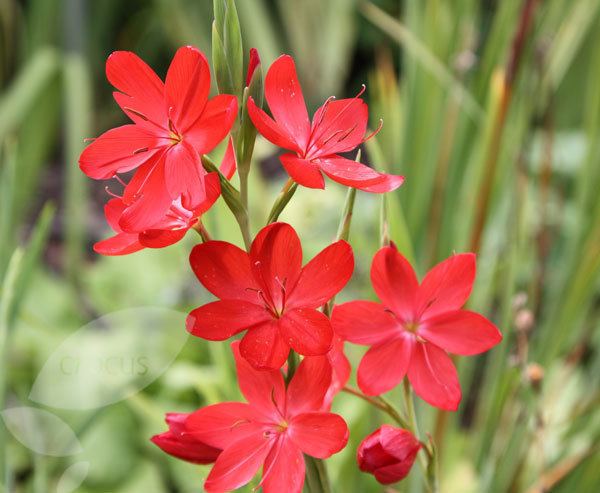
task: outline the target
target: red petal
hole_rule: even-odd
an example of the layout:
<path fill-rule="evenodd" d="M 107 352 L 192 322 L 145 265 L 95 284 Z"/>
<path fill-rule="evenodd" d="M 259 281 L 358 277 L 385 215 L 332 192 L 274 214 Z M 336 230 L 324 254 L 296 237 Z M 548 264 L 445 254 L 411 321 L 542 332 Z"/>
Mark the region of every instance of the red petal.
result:
<path fill-rule="evenodd" d="M 258 294 L 259 288 L 255 281 L 251 271 L 249 256 L 245 251 L 234 245 L 223 241 L 209 241 L 194 247 L 190 255 L 190 264 L 197 277 L 207 290 L 219 298 L 243 300 L 259 303 L 261 300 Z"/>
<path fill-rule="evenodd" d="M 394 246 L 382 247 L 374 256 L 371 268 L 371 280 L 375 291 L 385 306 L 392 310 L 404 320 L 413 321 L 415 299 L 418 288 L 418 281 L 415 273 L 411 265 Z"/>
<path fill-rule="evenodd" d="M 105 204 L 104 209 L 105 217 L 110 227 L 116 232 L 121 232 L 119 221 L 120 217 L 126 208 L 127 206 L 121 198 L 112 198 Z"/>
<path fill-rule="evenodd" d="M 354 301 L 335 306 L 332 314 L 331 321 L 334 332 L 345 340 L 358 344 L 370 345 L 380 343 L 401 332 L 401 328 L 396 318 L 386 310 L 384 306 L 378 303 L 369 301 Z"/>
<path fill-rule="evenodd" d="M 155 156 L 159 150 L 158 146 L 160 142 L 154 135 L 136 125 L 125 125 L 109 130 L 96 139 L 84 149 L 80 156 L 79 161 L 80 168 L 85 174 L 94 179 L 110 179 L 117 173 L 127 172 L 141 165 Z"/>
<path fill-rule="evenodd" d="M 387 174 L 381 174 L 385 178 L 376 184 L 363 186 L 357 186 L 356 188 L 366 192 L 375 193 L 386 193 L 395 190 L 401 186 L 404 182 L 404 176 Z"/>
<path fill-rule="evenodd" d="M 238 333 L 270 319 L 271 317 L 264 307 L 243 300 L 222 300 L 206 304 L 195 309 L 187 316 L 186 327 L 189 332 L 196 336 L 207 340 L 216 341 L 225 340 Z"/>
<path fill-rule="evenodd" d="M 302 248 L 298 236 L 293 228 L 285 223 L 273 223 L 260 231 L 252 243 L 249 255 L 252 269 L 257 283 L 261 285 L 265 296 L 271 300 L 274 307 L 282 308 L 286 297 L 294 288 L 301 273 L 302 259 Z"/>
<path fill-rule="evenodd" d="M 281 414 L 285 414 L 286 400 L 286 389 L 282 374 L 279 369 L 273 370 L 257 370 L 244 358 L 241 352 L 241 348 L 242 344 L 236 341 L 231 345 L 235 360 L 239 387 L 246 400 L 257 410 L 267 417 L 274 417 L 276 420 Z"/>
<path fill-rule="evenodd" d="M 408 372 L 408 377 L 414 389 L 416 394 L 431 405 L 445 410 L 456 411 L 461 399 L 461 390 L 456 369 L 449 356 L 443 350 L 431 343 L 416 343 L 414 347 L 413 354 Z"/>
<path fill-rule="evenodd" d="M 230 137 L 227 148 L 220 167 L 221 172 L 227 179 L 231 179 L 235 173 L 237 166 L 235 151 L 233 143 L 233 139 L 234 138 Z"/>
<path fill-rule="evenodd" d="M 155 123 L 158 127 L 168 128 L 167 117 L 164 99 L 164 86 L 162 81 L 148 65 L 132 52 L 118 51 L 111 54 L 107 60 L 106 67 L 106 74 L 109 81 L 116 89 L 127 95 L 127 99 L 118 97 L 117 101 L 123 109 L 128 108 L 133 109 L 136 113 L 144 115 L 145 119 Z M 146 128 L 152 128 L 152 124 L 146 124 Z M 126 111 L 131 116 L 133 112 Z"/>
<path fill-rule="evenodd" d="M 351 246 L 343 239 L 327 247 L 304 266 L 296 286 L 290 295 L 286 306 L 290 308 L 295 307 L 305 307 L 316 308 L 324 304 L 341 291 L 350 279 L 354 269 L 354 259 Z"/>
<path fill-rule="evenodd" d="M 433 267 L 427 274 L 420 285 L 417 296 L 417 315 L 423 320 L 447 311 L 458 310 L 464 305 L 470 295 L 475 277 L 476 268 L 475 263 L 475 255 L 471 253 L 465 253 L 452 256 Z"/>
<path fill-rule="evenodd" d="M 119 222 L 120 227 L 125 231 L 132 232 L 139 232 L 150 229 L 164 217 L 171 205 L 172 201 L 167 190 L 165 183 L 165 173 L 164 158 L 156 163 L 152 169 L 146 176 L 146 180 L 141 189 L 141 196 L 135 200 L 135 202 L 124 211 Z"/>
<path fill-rule="evenodd" d="M 124 233 L 119 233 L 114 236 L 100 241 L 94 244 L 93 248 L 96 253 L 107 256 L 113 256 L 124 255 L 136 252 L 144 248 L 144 247 L 138 240 L 138 234 Z"/>
<path fill-rule="evenodd" d="M 265 79 L 265 96 L 272 114 L 276 122 L 285 129 L 288 135 L 292 136 L 294 140 L 301 149 L 306 148 L 310 134 L 310 124 L 301 87 L 298 80 L 294 60 L 288 55 L 282 55 L 270 66 Z"/>
<path fill-rule="evenodd" d="M 313 157 L 326 156 L 338 153 L 349 152 L 362 143 L 367 128 L 368 118 L 368 105 L 361 99 L 355 98 L 329 101 L 319 108 L 313 117 L 312 132 L 308 153 Z"/>
<path fill-rule="evenodd" d="M 330 385 L 324 399 L 322 410 L 329 410 L 334 398 L 348 382 L 351 372 L 351 365 L 344 353 L 344 344 L 342 340 L 334 335 L 332 346 L 326 357 L 329 361 L 332 368 L 332 377 Z"/>
<path fill-rule="evenodd" d="M 205 490 L 210 493 L 220 493 L 236 489 L 248 483 L 256 473 L 265 460 L 273 445 L 272 440 L 264 437 L 260 434 L 247 437 L 233 444 L 222 452 L 219 456 L 204 485 Z"/>
<path fill-rule="evenodd" d="M 269 116 L 260 108 L 256 105 L 252 97 L 249 97 L 247 105 L 248 113 L 252 122 L 260 134 L 276 146 L 295 151 L 300 153 L 302 150 L 294 141 L 292 137 L 288 135 L 287 131 L 283 128 Z"/>
<path fill-rule="evenodd" d="M 139 234 L 139 241 L 144 247 L 151 248 L 163 248 L 176 243 L 184 237 L 188 229 L 182 228 L 184 229 L 170 230 L 150 229 Z"/>
<path fill-rule="evenodd" d="M 285 154 L 280 156 L 280 160 L 285 170 L 293 180 L 299 184 L 309 188 L 321 189 L 325 189 L 324 179 L 318 166 L 313 163 L 313 162 L 300 158 L 293 154 Z"/>
<path fill-rule="evenodd" d="M 349 433 L 347 425 L 343 418 L 335 414 L 329 413 L 314 412 L 301 414 L 292 418 L 288 430 L 290 437 L 299 448 L 307 455 L 318 458 L 327 458 L 343 449 L 347 444 Z"/>
<path fill-rule="evenodd" d="M 286 312 L 279 321 L 281 334 L 285 341 L 297 352 L 302 355 L 310 356 L 321 355 L 327 353 L 331 346 L 333 333 L 329 319 L 321 312 L 314 309 L 306 308 L 301 308 Z"/>
<path fill-rule="evenodd" d="M 219 197 L 221 193 L 220 181 L 218 173 L 214 172 L 204 175 L 205 195 L 205 199 L 198 207 L 194 209 L 194 217 L 193 222 L 194 224 L 196 219 L 209 210 Z"/>
<path fill-rule="evenodd" d="M 165 85 L 165 90 L 168 106 L 167 110 L 170 118 L 173 122 L 177 131 L 182 134 L 200 117 L 206 104 L 210 90 L 210 70 L 205 55 L 193 46 L 186 46 L 178 49 L 168 69 Z"/>
<path fill-rule="evenodd" d="M 220 450 L 197 441 L 193 440 L 188 442 L 181 440 L 174 436 L 172 432 L 168 431 L 151 437 L 151 441 L 165 452 L 177 458 L 196 464 L 209 464 L 215 462 L 220 452 Z"/>
<path fill-rule="evenodd" d="M 420 336 L 449 352 L 462 355 L 470 355 L 482 353 L 490 349 L 502 340 L 502 335 L 494 324 L 480 314 L 464 310 L 458 310 L 450 312 L 443 313 L 427 320 L 417 331 Z"/>
<path fill-rule="evenodd" d="M 227 135 L 230 131 L 237 116 L 237 99 L 233 95 L 221 94 L 209 100 L 206 105 L 202 114 L 185 133 L 184 139 L 194 147 L 199 154 L 205 154 L 213 150 Z"/>
<path fill-rule="evenodd" d="M 378 184 L 384 180 L 384 176 L 373 169 L 359 162 L 334 155 L 325 158 L 321 158 L 314 161 L 321 169 L 325 173 L 332 179 L 337 182 L 350 187 L 360 188 L 365 186 Z"/>
<path fill-rule="evenodd" d="M 262 426 L 255 422 L 258 416 L 251 406 L 245 403 L 233 402 L 225 402 L 202 408 L 190 414 L 186 420 L 183 434 L 214 447 L 223 449 L 250 435 L 262 435 Z"/>
<path fill-rule="evenodd" d="M 263 478 L 261 483 L 264 493 L 301 493 L 303 488 L 305 472 L 305 464 L 302 452 L 293 442 L 285 437 L 280 437 L 275 445 L 271 450 L 265 461 L 263 471 Z"/>
<path fill-rule="evenodd" d="M 177 199 L 181 194 L 183 207 L 191 210 L 201 204 L 205 199 L 204 170 L 201 164 L 199 154 L 188 144 L 183 142 L 171 147 L 166 154 L 166 165 L 165 169 L 166 185 L 172 200 Z"/>
<path fill-rule="evenodd" d="M 249 52 L 249 60 L 246 79 L 246 88 L 250 85 L 254 72 L 259 64 L 261 63 L 259 54 L 256 48 L 251 48 Z"/>
<path fill-rule="evenodd" d="M 261 370 L 277 370 L 283 366 L 289 354 L 289 346 L 281 335 L 279 329 L 277 321 L 274 320 L 253 328 L 246 333 L 242 339 L 240 345 L 240 354 L 255 368 Z"/>
<path fill-rule="evenodd" d="M 308 357 L 303 359 L 288 386 L 287 393 L 287 416 L 293 416 L 301 413 L 313 411 L 320 411 L 326 394 L 331 382 L 332 376 L 332 368 L 326 356 L 321 357 Z"/>
<path fill-rule="evenodd" d="M 404 378 L 411 363 L 414 343 L 411 336 L 399 337 L 390 341 L 379 344 L 370 348 L 363 357 L 358 368 L 358 385 L 365 394 L 370 395 L 379 395 L 392 389 Z"/>

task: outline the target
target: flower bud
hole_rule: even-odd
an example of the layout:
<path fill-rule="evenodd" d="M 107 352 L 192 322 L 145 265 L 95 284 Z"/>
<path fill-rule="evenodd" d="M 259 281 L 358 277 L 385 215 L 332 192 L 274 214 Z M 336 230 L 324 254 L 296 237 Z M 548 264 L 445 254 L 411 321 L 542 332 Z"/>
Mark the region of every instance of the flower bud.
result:
<path fill-rule="evenodd" d="M 172 413 L 166 414 L 166 421 L 169 426 L 169 431 L 153 436 L 150 440 L 165 452 L 177 458 L 196 464 L 209 464 L 215 462 L 218 456 L 221 451 L 202 442 L 196 439 L 191 435 L 185 432 L 185 421 L 189 414 Z"/>
<path fill-rule="evenodd" d="M 380 484 L 391 484 L 399 481 L 406 477 L 411 469 L 421 445 L 412 433 L 406 430 L 388 425 L 384 425 L 363 440 L 358 448 L 357 459 L 360 470 L 373 474 Z"/>

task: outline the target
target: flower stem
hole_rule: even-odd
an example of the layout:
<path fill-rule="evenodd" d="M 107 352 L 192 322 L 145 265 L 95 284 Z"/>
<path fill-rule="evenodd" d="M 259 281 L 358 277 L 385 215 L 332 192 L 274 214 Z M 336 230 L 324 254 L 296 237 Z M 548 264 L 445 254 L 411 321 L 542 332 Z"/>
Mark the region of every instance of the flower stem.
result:
<path fill-rule="evenodd" d="M 289 178 L 284 185 L 282 189 L 278 195 L 274 203 L 270 212 L 267 221 L 267 225 L 277 221 L 279 216 L 284 209 L 287 205 L 293 196 L 298 186 L 297 182 L 294 182 L 292 178 Z"/>
<path fill-rule="evenodd" d="M 346 385 L 342 390 L 343 391 L 360 398 L 364 400 L 373 406 L 385 412 L 398 424 L 403 428 L 411 430 L 412 428 L 408 421 L 396 410 L 392 404 L 380 396 L 374 397 L 369 396 L 356 389 Z"/>
<path fill-rule="evenodd" d="M 201 221 L 198 221 L 193 227 L 193 228 L 200 236 L 203 242 L 206 242 L 211 240 L 212 239 L 209 233 Z"/>

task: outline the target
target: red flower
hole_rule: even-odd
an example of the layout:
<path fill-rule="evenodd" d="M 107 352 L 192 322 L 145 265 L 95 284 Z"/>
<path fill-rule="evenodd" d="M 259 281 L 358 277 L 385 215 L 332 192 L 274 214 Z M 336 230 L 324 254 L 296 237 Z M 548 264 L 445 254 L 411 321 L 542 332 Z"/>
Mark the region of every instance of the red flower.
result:
<path fill-rule="evenodd" d="M 261 63 L 259 54 L 256 48 L 251 48 L 249 54 L 249 60 L 247 73 L 245 86 L 247 87 L 250 85 L 254 72 L 259 64 Z"/>
<path fill-rule="evenodd" d="M 184 208 L 192 210 L 205 200 L 203 181 L 205 174 L 199 156 L 209 152 L 229 133 L 237 114 L 237 99 L 230 95 L 220 95 L 208 100 L 210 88 L 210 72 L 206 58 L 198 49 L 188 46 L 178 49 L 168 70 L 165 84 L 139 57 L 130 52 L 115 52 L 108 58 L 106 68 L 107 79 L 121 92 L 114 92 L 115 100 L 134 123 L 111 129 L 92 142 L 82 153 L 79 161 L 82 171 L 93 179 L 108 179 L 118 174 L 138 168 L 124 193 L 124 200 L 128 207 L 124 210 L 119 222 L 123 230 L 143 230 L 151 227 L 164 216 L 174 200 L 180 199 Z"/>
<path fill-rule="evenodd" d="M 360 470 L 374 475 L 378 482 L 385 484 L 392 484 L 405 478 L 410 471 L 421 446 L 420 442 L 407 430 L 384 425 L 362 440 L 357 452 L 357 459 Z"/>
<path fill-rule="evenodd" d="M 251 97 L 248 102 L 249 115 L 259 132 L 275 145 L 294 152 L 282 155 L 280 159 L 287 172 L 298 183 L 309 188 L 324 188 L 323 172 L 332 179 L 342 184 L 370 192 L 381 193 L 396 189 L 403 183 L 403 177 L 379 173 L 372 169 L 357 162 L 342 157 L 337 154 L 351 151 L 364 142 L 368 121 L 368 106 L 359 98 L 336 100 L 330 98 L 316 111 L 311 125 L 293 59 L 287 55 L 282 55 L 271 65 L 265 79 L 265 97 L 269 105 L 273 118 L 257 107 Z"/>
<path fill-rule="evenodd" d="M 318 308 L 340 291 L 351 277 L 354 264 L 352 250 L 348 243 L 341 240 L 327 247 L 303 267 L 301 242 L 292 227 L 284 223 L 274 223 L 262 229 L 253 242 L 249 253 L 229 243 L 221 241 L 211 241 L 195 246 L 190 256 L 191 266 L 201 283 L 220 300 L 202 306 L 192 311 L 187 320 L 187 328 L 192 334 L 208 340 L 224 340 L 243 330 L 248 329 L 240 344 L 240 352 L 255 368 L 278 369 L 283 365 L 291 348 L 303 355 L 310 356 L 325 354 L 331 347 L 332 331 L 330 321 Z"/>
<path fill-rule="evenodd" d="M 326 458 L 344 449 L 348 439 L 348 429 L 344 420 L 338 415 L 319 410 L 331 378 L 329 365 L 307 364 L 303 361 L 286 389 L 281 371 L 256 370 L 241 356 L 237 342 L 232 344 L 236 361 L 240 388 L 248 403 L 228 402 L 209 406 L 192 413 L 186 421 L 186 432 L 198 440 L 222 450 L 204 485 L 207 492 L 219 492 L 230 491 L 248 483 L 262 465 L 263 469 L 261 485 L 266 493 L 301 493 L 306 472 L 303 454 L 318 458 Z"/>
<path fill-rule="evenodd" d="M 448 410 L 456 410 L 462 396 L 456 370 L 446 351 L 462 355 L 472 355 L 487 351 L 501 341 L 502 337 L 496 326 L 479 314 L 461 309 L 469 297 L 475 277 L 475 254 L 457 254 L 442 262 L 429 271 L 420 285 L 412 267 L 394 246 L 381 248 L 374 257 L 371 269 L 372 284 L 383 304 L 369 301 L 355 301 L 335 306 L 331 322 L 336 332 L 344 339 L 356 343 L 371 346 L 363 358 L 358 369 L 358 384 L 364 393 L 378 395 L 391 389 L 407 375 L 416 393 L 431 405 Z"/>
<path fill-rule="evenodd" d="M 197 464 L 207 464 L 214 463 L 222 449 L 220 449 L 207 445 L 193 436 L 185 432 L 185 422 L 190 414 L 168 413 L 166 417 L 166 421 L 169 426 L 169 431 L 153 436 L 150 440 L 165 452 L 180 459 Z"/>

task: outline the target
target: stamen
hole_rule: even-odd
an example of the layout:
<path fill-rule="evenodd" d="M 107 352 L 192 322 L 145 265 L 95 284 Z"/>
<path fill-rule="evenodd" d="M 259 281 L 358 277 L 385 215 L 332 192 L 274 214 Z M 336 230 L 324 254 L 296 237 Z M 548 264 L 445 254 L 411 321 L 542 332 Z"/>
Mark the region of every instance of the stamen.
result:
<path fill-rule="evenodd" d="M 377 135 L 381 130 L 383 125 L 383 119 L 379 119 L 379 124 L 376 130 L 362 140 L 362 144 L 366 142 Z"/>
<path fill-rule="evenodd" d="M 127 185 L 127 183 L 118 176 L 118 174 L 114 173 L 116 174 L 112 177 L 115 179 L 123 186 L 126 187 Z"/>
<path fill-rule="evenodd" d="M 145 121 L 149 121 L 149 118 L 145 115 L 137 110 L 134 109 L 129 107 L 124 107 L 123 109 L 126 111 L 130 112 L 139 117 L 143 120 Z"/>
<path fill-rule="evenodd" d="M 83 141 L 85 143 L 92 142 L 96 140 L 96 138 L 84 138 Z"/>
<path fill-rule="evenodd" d="M 105 192 L 109 195 L 114 198 L 122 199 L 122 196 L 120 196 L 111 191 L 108 185 L 106 186 L 105 187 Z"/>
<path fill-rule="evenodd" d="M 143 153 L 148 151 L 150 149 L 147 147 L 143 147 L 145 148 L 140 148 L 133 151 L 134 156 L 135 155 Z"/>
<path fill-rule="evenodd" d="M 357 125 L 355 125 L 349 129 L 338 139 L 338 143 L 343 141 L 344 140 L 355 130 Z"/>

